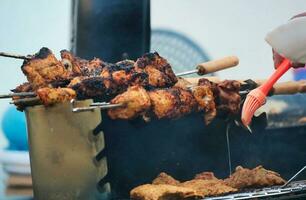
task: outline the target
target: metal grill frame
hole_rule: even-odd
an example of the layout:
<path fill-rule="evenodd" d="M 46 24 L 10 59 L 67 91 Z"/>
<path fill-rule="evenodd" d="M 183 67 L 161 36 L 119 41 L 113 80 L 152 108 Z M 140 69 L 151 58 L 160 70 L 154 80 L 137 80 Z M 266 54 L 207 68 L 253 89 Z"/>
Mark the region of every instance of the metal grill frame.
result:
<path fill-rule="evenodd" d="M 281 186 L 277 186 L 259 189 L 247 192 L 231 194 L 223 196 L 215 197 L 210 197 L 202 199 L 204 200 L 239 200 L 250 199 L 259 198 L 261 199 L 271 197 L 270 199 L 274 197 L 278 199 L 281 195 L 285 200 L 287 196 L 289 200 L 289 198 L 294 198 L 294 196 L 298 197 L 301 193 L 302 194 L 306 195 L 306 180 L 302 180 L 304 181 L 299 181 L 293 182 L 283 189 Z"/>

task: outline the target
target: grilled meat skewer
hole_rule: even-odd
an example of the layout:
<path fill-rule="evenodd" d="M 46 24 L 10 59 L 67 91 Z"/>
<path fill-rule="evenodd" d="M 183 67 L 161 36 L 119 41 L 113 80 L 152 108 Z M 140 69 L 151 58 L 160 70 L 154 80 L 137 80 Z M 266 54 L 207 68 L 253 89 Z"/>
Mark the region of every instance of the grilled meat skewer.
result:
<path fill-rule="evenodd" d="M 110 101 L 112 104 L 125 103 L 126 106 L 118 108 L 108 110 L 108 115 L 113 119 L 132 119 L 141 116 L 147 120 L 153 116 L 159 119 L 166 118 L 178 118 L 191 112 L 195 110 L 197 104 L 191 92 L 180 88 L 158 89 L 151 91 L 147 91 L 143 88 L 139 86 L 132 86 L 124 93 L 120 94 Z"/>
<path fill-rule="evenodd" d="M 69 88 L 52 88 L 44 87 L 46 88 L 41 88 L 36 91 L 35 95 L 37 95 L 37 97 L 26 98 L 18 99 L 13 99 L 13 101 L 12 103 L 16 105 L 25 105 L 29 102 L 32 106 L 35 102 L 35 104 L 43 104 L 46 106 L 52 105 L 56 103 L 66 102 L 71 100 L 75 98 L 77 96 L 76 95 L 75 91 Z"/>
<path fill-rule="evenodd" d="M 147 91 L 147 93 L 151 102 L 151 108 L 148 103 L 146 107 L 140 114 L 134 109 L 138 106 L 129 107 L 129 106 L 117 108 L 115 113 L 112 109 L 108 110 L 108 115 L 113 119 L 132 119 L 140 116 L 144 116 L 146 120 L 152 116 L 159 119 L 168 118 L 178 118 L 194 111 L 199 112 L 204 112 L 204 118 L 205 124 L 209 124 L 216 116 L 220 112 L 222 116 L 236 114 L 240 108 L 240 101 L 239 90 L 233 90 L 238 88 L 239 85 L 234 81 L 225 81 L 213 86 L 212 83 L 205 79 L 202 79 L 199 84 L 201 84 L 192 91 L 178 87 L 163 89 L 156 89 L 151 91 Z M 142 95 L 130 95 L 131 89 L 119 95 L 110 101 L 115 104 L 132 101 L 132 97 L 136 98 L 140 96 L 144 96 L 144 88 L 138 89 L 133 88 L 133 94 L 141 91 Z M 139 107 L 143 107 L 144 102 L 148 101 L 146 96 L 146 100 L 139 101 Z M 137 102 L 137 98 L 133 101 Z M 130 115 L 126 115 L 126 113 L 130 113 Z M 236 98 L 232 98 L 233 95 Z M 233 89 L 234 85 L 236 88 Z M 239 100 L 237 97 L 238 94 Z"/>
<path fill-rule="evenodd" d="M 127 90 L 129 86 L 133 86 L 138 85 L 148 89 L 161 88 L 173 86 L 177 80 L 169 64 L 161 57 L 156 53 L 146 54 L 135 62 L 131 61 L 122 61 L 115 64 L 110 64 L 104 67 L 101 72 L 100 76 L 90 77 L 77 77 L 72 80 L 68 87 L 70 87 L 75 90 L 76 90 L 78 99 L 84 99 L 91 98 L 104 101 L 108 101 L 113 98 L 117 95 Z"/>

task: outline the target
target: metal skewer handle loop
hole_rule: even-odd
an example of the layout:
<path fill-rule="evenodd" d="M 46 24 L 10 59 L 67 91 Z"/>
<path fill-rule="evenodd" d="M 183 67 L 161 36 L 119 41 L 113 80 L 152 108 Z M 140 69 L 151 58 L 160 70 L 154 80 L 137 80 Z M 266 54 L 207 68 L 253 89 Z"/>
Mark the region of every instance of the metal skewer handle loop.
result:
<path fill-rule="evenodd" d="M 75 107 L 75 103 L 76 101 L 77 100 L 73 99 L 69 102 L 71 102 L 72 112 L 78 113 L 76 112 L 82 112 L 93 111 L 98 108 L 101 109 L 108 109 L 120 107 L 124 106 L 124 104 L 112 104 L 103 102 L 99 103 L 98 102 L 94 103 L 93 103 L 88 107 Z"/>

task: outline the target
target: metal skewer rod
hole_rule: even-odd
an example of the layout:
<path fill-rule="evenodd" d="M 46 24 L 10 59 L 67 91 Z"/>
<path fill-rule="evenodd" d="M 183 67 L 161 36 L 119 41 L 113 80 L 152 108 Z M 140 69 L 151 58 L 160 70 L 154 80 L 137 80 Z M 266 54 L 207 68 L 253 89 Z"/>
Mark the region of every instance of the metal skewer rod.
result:
<path fill-rule="evenodd" d="M 13 100 L 15 101 L 10 102 L 10 104 L 26 104 L 35 103 L 39 103 L 40 101 L 41 100 L 37 97 L 31 97 L 33 98 L 28 98 Z"/>
<path fill-rule="evenodd" d="M 239 91 L 240 96 L 241 95 L 247 94 L 251 91 L 249 90 L 242 90 L 244 91 Z"/>
<path fill-rule="evenodd" d="M 229 172 L 229 176 L 231 176 L 232 172 L 232 164 L 231 157 L 230 142 L 229 137 L 230 127 L 230 123 L 227 123 L 226 128 L 226 136 L 227 148 L 228 158 Z"/>
<path fill-rule="evenodd" d="M 4 52 L 0 52 L 0 56 L 4 57 L 8 57 L 13 58 L 26 60 L 31 59 L 31 56 L 26 56 L 20 55 L 9 53 Z"/>
<path fill-rule="evenodd" d="M 120 107 L 124 106 L 124 104 L 104 104 L 106 105 L 101 105 L 86 107 L 77 107 L 72 109 L 72 112 L 77 112 L 92 111 L 96 109 L 96 108 L 103 109 L 108 109 Z"/>
<path fill-rule="evenodd" d="M 191 71 L 187 71 L 174 74 L 177 76 L 183 76 L 187 75 L 194 74 L 198 73 L 198 70 L 189 70 Z"/>
<path fill-rule="evenodd" d="M 3 98 L 19 97 L 30 96 L 35 96 L 37 95 L 33 92 L 21 92 L 19 93 L 12 93 L 8 94 L 0 95 L 0 99 Z"/>
<path fill-rule="evenodd" d="M 251 91 L 247 90 L 241 90 L 243 91 L 239 91 L 240 96 L 241 95 L 247 94 Z M 188 90 L 189 88 L 190 90 L 194 88 L 199 87 L 198 85 L 190 85 L 186 86 Z"/>
<path fill-rule="evenodd" d="M 111 105 L 111 103 L 107 102 L 93 102 L 95 103 L 91 103 L 90 106 L 96 106 L 107 105 Z"/>
<path fill-rule="evenodd" d="M 306 169 L 306 166 L 305 166 L 301 169 L 288 180 L 285 184 L 280 187 L 283 188 L 290 184 L 296 177 Z"/>

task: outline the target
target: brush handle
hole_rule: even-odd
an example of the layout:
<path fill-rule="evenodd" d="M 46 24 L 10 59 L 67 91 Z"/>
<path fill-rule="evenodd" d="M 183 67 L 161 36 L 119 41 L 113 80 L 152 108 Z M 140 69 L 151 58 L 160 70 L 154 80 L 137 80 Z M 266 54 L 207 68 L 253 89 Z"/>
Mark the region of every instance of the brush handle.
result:
<path fill-rule="evenodd" d="M 197 65 L 198 75 L 202 75 L 211 73 L 225 69 L 233 67 L 239 64 L 239 60 L 238 57 L 234 56 L 228 56 L 223 58 L 203 63 Z"/>
<path fill-rule="evenodd" d="M 291 61 L 286 58 L 285 58 L 276 70 L 271 76 L 264 84 L 260 86 L 260 90 L 264 93 L 263 94 L 267 95 L 272 88 L 276 81 L 286 72 L 290 69 L 292 65 Z"/>

